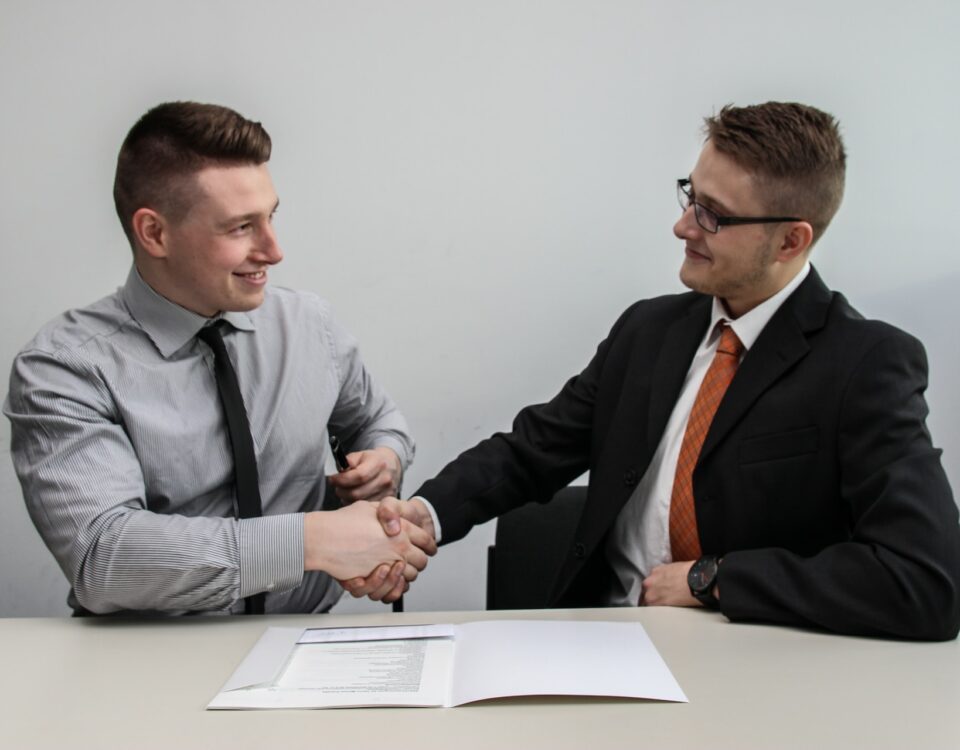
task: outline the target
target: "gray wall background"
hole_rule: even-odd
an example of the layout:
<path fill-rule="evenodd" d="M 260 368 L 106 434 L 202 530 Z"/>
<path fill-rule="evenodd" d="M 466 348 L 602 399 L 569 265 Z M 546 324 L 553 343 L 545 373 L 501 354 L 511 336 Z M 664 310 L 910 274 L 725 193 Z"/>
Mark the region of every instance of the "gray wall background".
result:
<path fill-rule="evenodd" d="M 865 314 L 894 321 L 924 339 L 931 362 L 930 425 L 955 488 L 960 480 L 959 337 L 947 317 L 960 282 L 957 212 L 960 6 L 954 2 L 729 2 L 399 1 L 103 0 L 0 0 L 0 149 L 0 240 L 5 268 L 0 277 L 0 369 L 6 374 L 13 356 L 41 324 L 66 308 L 86 304 L 122 284 L 131 259 L 110 201 L 116 149 L 139 114 L 161 100 L 192 99 L 224 103 L 264 123 L 274 138 L 273 177 L 282 200 L 277 227 L 287 258 L 273 273 L 274 283 L 314 290 L 328 297 L 363 346 L 367 363 L 403 407 L 418 439 L 418 457 L 405 485 L 410 491 L 463 449 L 508 424 L 520 405 L 546 399 L 583 366 L 620 311 L 637 298 L 681 290 L 677 275 L 682 250 L 670 230 L 678 214 L 673 180 L 689 172 L 700 148 L 700 118 L 726 104 L 798 99 L 834 112 L 842 121 L 849 152 L 848 194 L 839 215 L 813 256 L 829 285 L 842 290 Z M 9 427 L 4 419 L 0 443 L 0 616 L 65 614 L 66 583 L 28 520 L 9 460 Z M 407 598 L 408 610 L 482 608 L 489 524 L 442 551 Z"/>

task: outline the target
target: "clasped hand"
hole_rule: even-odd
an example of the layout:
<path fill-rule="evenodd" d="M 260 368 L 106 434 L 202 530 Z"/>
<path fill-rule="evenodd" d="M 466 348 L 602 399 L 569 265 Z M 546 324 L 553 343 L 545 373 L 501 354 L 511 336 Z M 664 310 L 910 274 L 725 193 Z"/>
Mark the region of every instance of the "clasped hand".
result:
<path fill-rule="evenodd" d="M 436 544 L 431 533 L 396 514 L 380 515 L 380 503 L 358 502 L 334 511 L 314 511 L 304 516 L 304 570 L 321 570 L 340 580 L 365 579 L 371 581 L 371 590 L 381 591 L 387 581 L 391 581 L 390 591 L 383 591 L 382 597 L 388 601 L 398 597 L 426 566 L 428 557 L 436 553 Z"/>
<path fill-rule="evenodd" d="M 640 604 L 644 606 L 703 606 L 691 594 L 687 578 L 694 561 L 684 561 L 660 565 L 654 568 L 648 577 L 643 580 Z"/>
<path fill-rule="evenodd" d="M 412 526 L 416 531 L 411 539 L 417 546 L 423 541 L 428 546 L 421 546 L 423 553 L 431 556 L 436 553 L 435 531 L 431 515 L 422 502 L 416 499 L 403 501 L 389 496 L 377 504 L 377 516 L 384 532 L 392 538 Z M 409 577 L 398 562 L 392 565 L 382 564 L 369 574 L 340 580 L 344 588 L 356 598 L 367 597 L 375 601 L 393 602 L 409 589 L 409 584 L 417 576 Z"/>
<path fill-rule="evenodd" d="M 327 477 L 337 496 L 344 504 L 360 500 L 377 501 L 389 496 L 394 496 L 398 493 L 402 472 L 402 467 L 399 457 L 391 448 L 381 447 L 351 453 L 346 456 L 348 466 L 346 470 Z"/>

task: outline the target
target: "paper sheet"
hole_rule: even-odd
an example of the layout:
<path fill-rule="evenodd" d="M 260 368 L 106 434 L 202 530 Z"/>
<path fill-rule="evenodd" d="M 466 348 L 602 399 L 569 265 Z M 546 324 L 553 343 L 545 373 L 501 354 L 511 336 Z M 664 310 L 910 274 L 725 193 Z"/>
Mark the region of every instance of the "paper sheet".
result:
<path fill-rule="evenodd" d="M 592 695 L 686 701 L 686 697 L 639 623 L 580 621 L 503 620 L 450 625 L 323 629 L 269 628 L 208 708 L 321 708 L 363 706 L 451 706 L 485 699 L 524 695 Z"/>

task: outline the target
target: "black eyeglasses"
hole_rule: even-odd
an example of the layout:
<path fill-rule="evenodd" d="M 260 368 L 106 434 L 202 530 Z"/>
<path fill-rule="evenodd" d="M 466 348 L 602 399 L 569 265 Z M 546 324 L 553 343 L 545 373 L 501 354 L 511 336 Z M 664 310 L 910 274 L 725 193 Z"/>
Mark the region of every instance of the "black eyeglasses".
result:
<path fill-rule="evenodd" d="M 692 195 L 691 180 L 682 178 L 677 180 L 678 201 L 685 212 L 692 204 L 698 225 L 705 231 L 716 234 L 722 226 L 727 226 L 774 223 L 804 220 L 796 217 L 733 217 L 720 215 L 695 200 Z"/>

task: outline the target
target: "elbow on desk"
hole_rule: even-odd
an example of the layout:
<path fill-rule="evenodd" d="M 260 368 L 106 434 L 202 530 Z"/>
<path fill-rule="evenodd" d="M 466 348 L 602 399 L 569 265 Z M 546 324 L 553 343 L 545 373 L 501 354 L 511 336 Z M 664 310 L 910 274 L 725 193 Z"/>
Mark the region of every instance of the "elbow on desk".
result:
<path fill-rule="evenodd" d="M 960 569 L 952 575 L 945 571 L 931 572 L 923 583 L 915 582 L 911 596 L 904 597 L 899 607 L 891 608 L 890 621 L 885 629 L 888 635 L 914 640 L 931 641 L 947 641 L 955 639 L 960 631 Z"/>
<path fill-rule="evenodd" d="M 960 631 L 960 555 L 956 564 L 943 556 L 935 563 L 920 564 L 897 557 L 890 564 L 856 569 L 854 574 L 829 581 L 822 574 L 823 585 L 811 589 L 809 578 L 805 587 L 787 585 L 798 569 L 789 555 L 763 553 L 763 565 L 756 564 L 759 553 L 742 552 L 726 555 L 720 578 L 720 611 L 732 621 L 769 623 L 818 628 L 846 635 L 928 641 L 947 641 L 955 639 Z M 841 566 L 831 561 L 831 572 Z"/>
<path fill-rule="evenodd" d="M 923 577 L 916 580 L 908 614 L 916 632 L 906 634 L 907 637 L 931 641 L 946 641 L 956 639 L 960 630 L 960 535 L 953 535 L 949 541 L 943 543 L 935 557 L 915 574 Z"/>
<path fill-rule="evenodd" d="M 955 639 L 960 633 L 960 579 L 956 579 L 945 585 L 950 589 L 945 594 L 939 606 L 924 608 L 927 610 L 919 613 L 923 625 L 921 629 L 922 633 L 916 637 L 926 640 L 937 641 L 946 641 Z"/>

